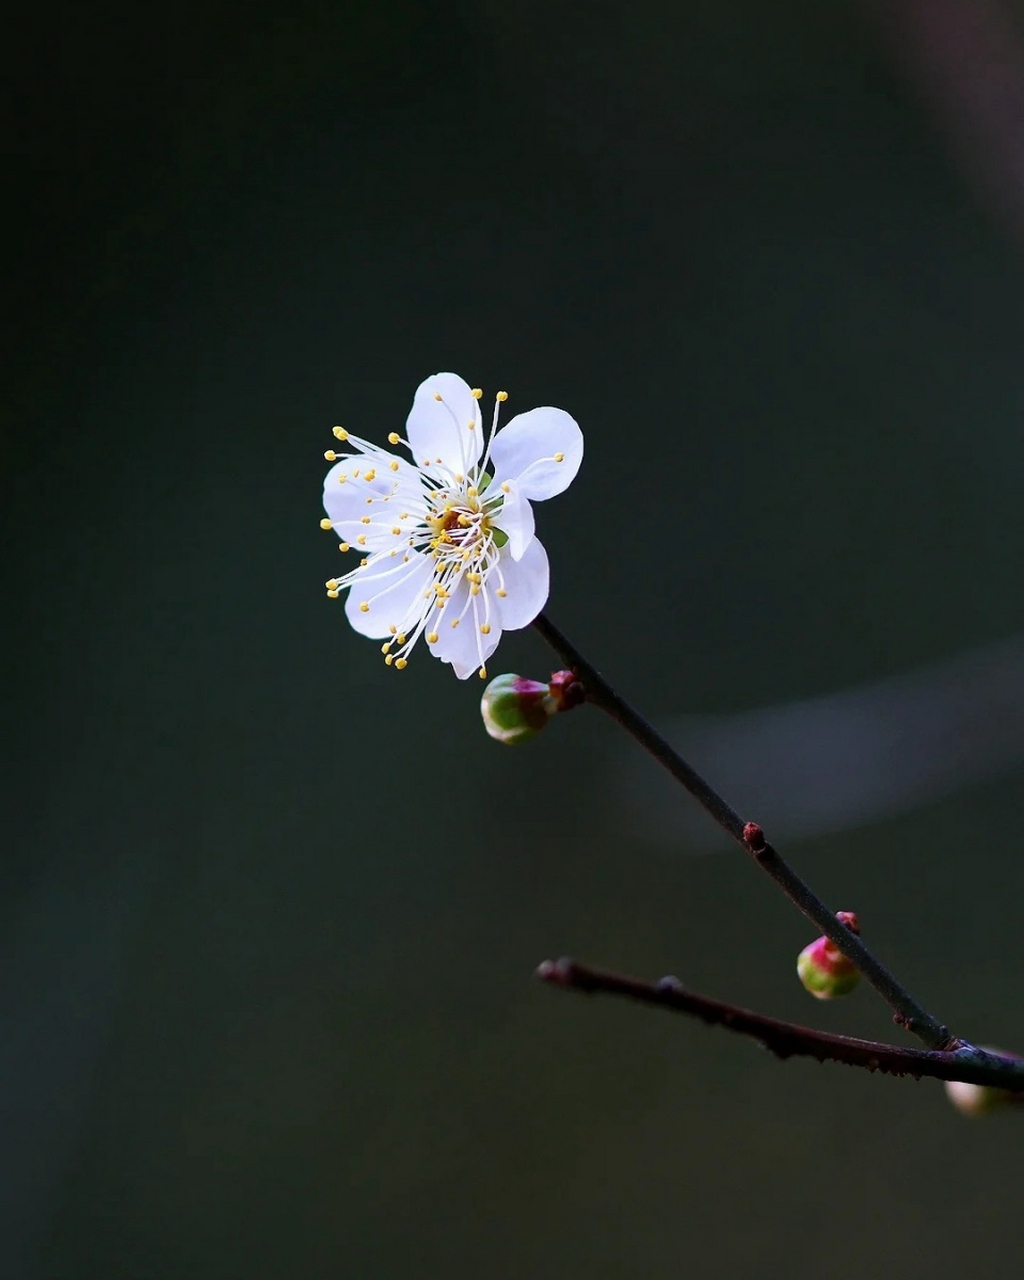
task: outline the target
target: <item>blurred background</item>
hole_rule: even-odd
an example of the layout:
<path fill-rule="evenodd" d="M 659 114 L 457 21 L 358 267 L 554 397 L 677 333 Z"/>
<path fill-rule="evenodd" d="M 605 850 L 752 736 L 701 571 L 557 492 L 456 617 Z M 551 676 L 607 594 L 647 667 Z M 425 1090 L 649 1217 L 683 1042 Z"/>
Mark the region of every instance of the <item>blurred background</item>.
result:
<path fill-rule="evenodd" d="M 940 1088 L 770 1058 L 748 1043 L 654 1011 L 576 998 L 535 984 L 533 966 L 562 952 L 652 978 L 669 971 L 707 993 L 851 1034 L 898 1036 L 871 992 L 821 1008 L 798 987 L 792 965 L 813 931 L 610 724 L 582 710 L 518 751 L 488 741 L 478 721 L 479 690 L 421 652 L 397 675 L 322 593 L 341 558 L 318 526 L 324 450 L 335 422 L 377 439 L 402 426 L 418 381 L 440 368 L 510 394 L 509 410 L 564 406 L 584 427 L 588 453 L 573 489 L 537 512 L 554 571 L 550 615 L 650 718 L 671 728 L 836 908 L 857 910 L 867 938 L 927 1005 L 965 1036 L 1024 1050 L 1018 967 L 1024 746 L 1021 562 L 1024 4 L 981 0 L 616 3 L 324 3 L 142 7 L 105 1 L 25 10 L 10 35 L 9 206 L 19 215 L 8 300 L 9 396 L 2 441 L 8 672 L 0 1061 L 0 1275 L 16 1280 L 338 1277 L 729 1277 L 1013 1270 L 1022 1242 L 1019 1116 L 970 1123 L 947 1107 Z M 493 669 L 545 675 L 552 659 L 532 631 L 505 638 Z"/>

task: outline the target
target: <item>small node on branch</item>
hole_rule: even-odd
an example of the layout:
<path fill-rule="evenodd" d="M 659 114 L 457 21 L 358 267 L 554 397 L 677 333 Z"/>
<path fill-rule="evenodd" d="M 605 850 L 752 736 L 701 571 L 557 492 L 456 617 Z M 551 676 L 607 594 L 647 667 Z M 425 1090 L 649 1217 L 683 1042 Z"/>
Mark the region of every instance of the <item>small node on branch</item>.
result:
<path fill-rule="evenodd" d="M 754 822 L 747 822 L 743 829 L 743 841 L 754 855 L 764 852 L 766 845 L 764 833 L 760 825 Z"/>
<path fill-rule="evenodd" d="M 852 992 L 859 983 L 861 975 L 859 970 L 827 936 L 821 936 L 802 950 L 797 959 L 797 972 L 802 985 L 816 998 L 824 1000 L 840 997 Z M 836 918 L 854 934 L 859 935 L 859 924 L 855 913 L 842 911 L 836 913 Z"/>
<path fill-rule="evenodd" d="M 548 687 L 550 695 L 556 702 L 558 711 L 568 711 L 581 704 L 586 699 L 586 690 L 573 671 L 564 669 L 552 673 Z"/>

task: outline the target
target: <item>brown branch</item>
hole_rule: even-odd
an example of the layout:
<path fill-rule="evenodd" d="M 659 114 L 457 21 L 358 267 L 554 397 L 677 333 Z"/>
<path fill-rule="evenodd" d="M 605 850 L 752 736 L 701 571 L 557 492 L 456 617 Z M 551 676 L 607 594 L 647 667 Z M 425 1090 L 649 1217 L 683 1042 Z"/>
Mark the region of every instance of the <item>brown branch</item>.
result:
<path fill-rule="evenodd" d="M 828 1033 L 759 1014 L 687 990 L 671 976 L 652 984 L 630 977 L 592 968 L 567 958 L 543 962 L 535 973 L 544 983 L 587 994 L 609 994 L 693 1016 L 709 1025 L 717 1026 L 754 1039 L 780 1059 L 802 1056 L 822 1062 L 832 1061 L 874 1072 L 919 1079 L 923 1077 L 994 1087 L 1024 1095 L 1024 1061 L 970 1047 L 953 1051 L 923 1050 Z"/>
<path fill-rule="evenodd" d="M 758 866 L 767 873 L 789 898 L 857 968 L 894 1011 L 894 1021 L 908 1029 L 933 1050 L 955 1050 L 960 1044 L 945 1026 L 933 1017 L 872 953 L 858 936 L 849 930 L 765 839 L 759 825 L 743 820 L 714 788 L 621 696 L 542 612 L 532 624 L 579 680 L 586 692 L 586 699 L 604 711 L 636 739 L 695 798 L 710 816 L 751 855 Z"/>

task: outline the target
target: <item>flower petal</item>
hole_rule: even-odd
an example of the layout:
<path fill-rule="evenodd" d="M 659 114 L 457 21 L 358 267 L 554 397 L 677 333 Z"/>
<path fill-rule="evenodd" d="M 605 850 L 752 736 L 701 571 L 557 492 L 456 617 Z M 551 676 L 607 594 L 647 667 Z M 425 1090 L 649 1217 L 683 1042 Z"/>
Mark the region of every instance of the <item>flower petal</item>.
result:
<path fill-rule="evenodd" d="M 520 560 L 534 535 L 535 525 L 534 514 L 529 502 L 523 497 L 518 483 L 514 481 L 506 481 L 501 485 L 504 495 L 502 505 L 492 519 L 495 527 L 501 530 L 508 538 L 508 550 L 514 560 Z"/>
<path fill-rule="evenodd" d="M 417 389 L 406 427 L 415 462 L 418 466 L 433 466 L 439 459 L 454 474 L 466 474 L 479 459 L 483 444 L 480 407 L 464 380 L 452 373 L 439 373 L 425 380 Z"/>
<path fill-rule="evenodd" d="M 438 638 L 434 643 L 428 642 L 431 652 L 443 661 L 450 663 L 459 679 L 465 679 L 477 672 L 495 650 L 500 640 L 502 627 L 495 600 L 484 587 L 476 597 L 470 594 L 470 585 L 464 577 L 452 592 L 443 610 L 438 610 L 436 620 L 431 623 Z M 484 635 L 479 628 L 484 625 L 489 626 L 489 633 Z"/>
<path fill-rule="evenodd" d="M 360 634 L 372 638 L 384 638 L 390 635 L 392 626 L 398 631 L 412 630 L 416 622 L 425 610 L 424 592 L 428 590 L 433 577 L 433 563 L 430 558 L 415 552 L 409 552 L 409 559 L 385 557 L 357 571 L 345 604 L 346 615 L 353 628 Z M 370 607 L 364 611 L 360 606 L 365 603 Z"/>
<path fill-rule="evenodd" d="M 488 579 L 488 587 L 493 588 L 500 586 L 507 594 L 497 600 L 502 627 L 507 630 L 521 629 L 533 621 L 546 602 L 549 592 L 549 561 L 545 550 L 539 539 L 533 538 L 521 559 L 503 558 Z"/>
<path fill-rule="evenodd" d="M 575 420 L 563 410 L 550 407 L 541 407 L 516 416 L 497 432 L 490 448 L 496 482 L 518 480 L 522 495 L 529 500 L 544 500 L 564 491 L 576 476 L 583 456 L 583 436 Z"/>

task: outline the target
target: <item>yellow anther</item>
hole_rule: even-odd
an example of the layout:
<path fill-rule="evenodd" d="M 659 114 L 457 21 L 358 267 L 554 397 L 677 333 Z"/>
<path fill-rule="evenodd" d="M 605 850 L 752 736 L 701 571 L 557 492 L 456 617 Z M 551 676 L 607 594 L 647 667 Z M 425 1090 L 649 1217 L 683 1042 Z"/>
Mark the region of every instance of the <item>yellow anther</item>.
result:
<path fill-rule="evenodd" d="M 554 460 L 558 463 L 564 462 L 564 454 L 561 452 L 557 452 L 554 456 Z"/>
<path fill-rule="evenodd" d="M 400 645 L 404 645 L 406 642 L 406 636 L 402 633 L 398 633 L 397 638 L 396 636 L 397 641 Z"/>
<path fill-rule="evenodd" d="M 446 604 L 446 600 L 439 597 L 436 601 L 436 607 L 439 609 L 443 609 Z"/>
<path fill-rule="evenodd" d="M 456 482 L 459 484 L 463 483 L 465 477 L 460 473 L 456 473 L 455 478 Z"/>
<path fill-rule="evenodd" d="M 510 485 L 506 482 L 501 484 L 501 488 L 502 492 L 508 495 L 511 491 Z"/>
<path fill-rule="evenodd" d="M 504 598 L 507 596 L 507 591 L 503 588 L 498 588 L 496 593 L 499 597 Z"/>
<path fill-rule="evenodd" d="M 325 585 L 328 590 L 337 590 L 339 584 L 337 579 L 331 578 L 326 581 Z"/>
<path fill-rule="evenodd" d="M 353 477 L 358 477 L 360 473 L 360 467 L 359 469 L 358 467 L 354 469 L 352 473 Z"/>
<path fill-rule="evenodd" d="M 341 542 L 339 545 L 339 550 L 343 552 L 347 552 L 351 549 L 349 543 L 345 542 Z"/>
<path fill-rule="evenodd" d="M 393 472 L 397 472 L 399 469 L 399 463 L 397 460 L 393 460 L 389 465 L 390 470 Z"/>
<path fill-rule="evenodd" d="M 394 625 L 390 625 L 389 630 L 390 634 L 395 635 L 397 634 L 397 627 Z"/>
<path fill-rule="evenodd" d="M 400 520 L 404 520 L 408 518 L 408 512 L 402 512 L 398 515 Z"/>
<path fill-rule="evenodd" d="M 488 635 L 491 631 L 490 625 L 485 623 L 481 625 L 480 630 L 483 635 Z"/>
<path fill-rule="evenodd" d="M 373 498 L 366 498 L 365 501 L 366 505 L 372 505 L 374 500 Z"/>
<path fill-rule="evenodd" d="M 430 458 L 424 459 L 421 465 L 424 467 L 426 467 L 430 465 L 430 459 L 428 459 Z"/>
<path fill-rule="evenodd" d="M 342 484 L 346 482 L 348 477 L 345 473 L 339 473 L 337 479 L 339 484 Z"/>
<path fill-rule="evenodd" d="M 464 514 L 460 514 L 458 518 L 458 524 L 462 527 L 468 527 L 472 523 L 471 518 Z"/>
<path fill-rule="evenodd" d="M 386 665 L 391 666 L 394 661 L 393 655 L 389 654 L 385 656 L 385 661 Z"/>
<path fill-rule="evenodd" d="M 383 654 L 389 654 L 391 647 L 391 642 L 389 641 L 380 647 Z"/>
<path fill-rule="evenodd" d="M 404 670 L 407 665 L 407 660 L 404 658 L 398 658 L 394 664 L 397 670 Z"/>
<path fill-rule="evenodd" d="M 461 619 L 457 618 L 451 622 L 451 626 L 453 629 L 458 627 L 459 623 L 460 623 Z"/>
<path fill-rule="evenodd" d="M 481 666 L 478 672 L 478 676 L 482 679 L 486 679 L 487 675 L 487 671 L 485 666 Z"/>
<path fill-rule="evenodd" d="M 364 525 L 367 525 L 371 523 L 371 517 L 367 515 L 360 518 L 360 522 Z"/>
<path fill-rule="evenodd" d="M 479 400 L 482 396 L 483 393 L 481 388 L 471 388 L 471 394 L 473 398 Z"/>
<path fill-rule="evenodd" d="M 330 589 L 326 593 L 328 597 L 333 599 L 339 597 L 339 591 L 334 589 Z"/>
<path fill-rule="evenodd" d="M 471 486 L 467 490 L 467 495 L 470 497 L 474 497 L 478 496 L 478 488 Z"/>
<path fill-rule="evenodd" d="M 368 563 L 368 559 L 362 558 L 360 561 L 360 567 L 365 567 Z"/>
<path fill-rule="evenodd" d="M 471 594 L 475 596 L 479 594 L 480 590 L 480 586 L 475 584 L 471 586 Z"/>
<path fill-rule="evenodd" d="M 323 530 L 329 530 L 334 527 L 331 519 L 325 517 L 320 520 L 320 528 Z"/>
<path fill-rule="evenodd" d="M 430 632 L 427 636 L 427 642 L 431 644 L 437 643 L 439 638 L 438 633 L 434 632 Z"/>
<path fill-rule="evenodd" d="M 434 584 L 434 590 L 437 596 L 443 598 L 448 595 L 446 588 L 440 584 Z"/>
<path fill-rule="evenodd" d="M 467 429 L 470 431 L 474 431 L 476 427 L 475 421 L 471 421 L 467 423 Z"/>
<path fill-rule="evenodd" d="M 376 473 L 375 469 L 371 468 L 365 472 L 365 476 L 364 477 L 366 481 L 371 481 L 376 478 Z"/>
<path fill-rule="evenodd" d="M 442 402 L 442 396 L 440 392 L 435 392 L 433 397 L 435 401 Z"/>
<path fill-rule="evenodd" d="M 395 526 L 391 530 L 392 535 L 396 536 L 400 535 L 402 531 L 401 531 L 400 527 Z"/>
<path fill-rule="evenodd" d="M 461 559 L 464 561 L 471 559 L 472 553 L 468 548 L 461 553 Z"/>
<path fill-rule="evenodd" d="M 507 401 L 508 397 L 508 393 L 505 391 L 499 391 L 496 395 L 496 400 L 499 402 L 503 402 Z"/>
<path fill-rule="evenodd" d="M 366 546 L 366 537 L 364 534 L 360 534 L 356 540 L 357 544 L 361 546 Z"/>
<path fill-rule="evenodd" d="M 409 558 L 408 554 L 404 554 L 406 555 L 403 555 L 403 563 L 408 563 L 410 558 Z"/>
<path fill-rule="evenodd" d="M 400 435 L 396 432 L 390 432 L 387 438 L 390 445 L 396 445 L 400 443 Z"/>
<path fill-rule="evenodd" d="M 368 602 L 360 602 L 359 607 L 360 611 L 364 613 L 368 612 L 370 607 Z"/>
<path fill-rule="evenodd" d="M 333 435 L 340 441 L 347 441 L 349 437 L 346 430 L 339 426 L 335 426 L 333 429 Z"/>
<path fill-rule="evenodd" d="M 334 450 L 330 449 L 324 452 L 324 459 L 331 462 L 337 461 L 338 457 Z"/>

